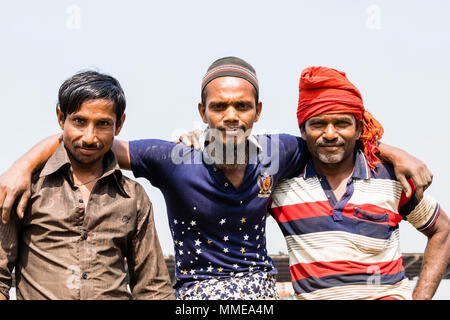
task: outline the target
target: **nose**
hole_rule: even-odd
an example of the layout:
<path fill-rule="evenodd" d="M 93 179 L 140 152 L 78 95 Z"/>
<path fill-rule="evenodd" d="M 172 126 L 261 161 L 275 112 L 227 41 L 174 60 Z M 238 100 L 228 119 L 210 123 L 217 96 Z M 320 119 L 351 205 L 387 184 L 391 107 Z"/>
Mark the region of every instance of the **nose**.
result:
<path fill-rule="evenodd" d="M 95 130 L 95 126 L 92 124 L 88 126 L 87 126 L 85 130 L 84 129 L 83 140 L 85 144 L 93 144 L 97 142 L 97 139 Z"/>
<path fill-rule="evenodd" d="M 225 110 L 224 115 L 224 119 L 222 120 L 229 122 L 234 122 L 239 120 L 237 111 L 236 110 L 233 106 L 230 106 Z"/>
<path fill-rule="evenodd" d="M 323 138 L 329 141 L 337 139 L 337 132 L 333 124 L 331 124 L 331 123 L 327 125 L 323 134 Z"/>

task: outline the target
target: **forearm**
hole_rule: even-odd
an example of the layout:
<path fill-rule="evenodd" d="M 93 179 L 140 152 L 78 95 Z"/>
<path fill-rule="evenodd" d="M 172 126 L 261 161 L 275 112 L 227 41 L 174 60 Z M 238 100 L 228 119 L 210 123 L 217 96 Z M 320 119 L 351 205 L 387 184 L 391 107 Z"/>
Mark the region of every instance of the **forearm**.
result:
<path fill-rule="evenodd" d="M 433 297 L 445 272 L 449 261 L 449 251 L 450 247 L 449 238 L 449 228 L 448 219 L 443 211 L 441 211 L 439 219 L 442 219 L 441 227 L 429 237 L 429 241 L 425 250 L 422 267 L 422 271 L 413 294 L 413 299 L 418 300 L 427 300 Z"/>
<path fill-rule="evenodd" d="M 15 161 L 14 166 L 17 166 L 27 171 L 32 172 L 42 167 L 57 149 L 59 145 L 62 140 L 62 134 L 55 134 L 57 135 L 50 136 L 44 139 L 39 142 L 34 146 L 26 153 L 22 157 Z"/>
<path fill-rule="evenodd" d="M 378 147 L 378 151 L 377 156 L 382 160 L 389 163 L 395 163 L 399 158 L 400 157 L 406 154 L 407 154 L 404 150 L 388 145 L 384 143 L 379 142 Z"/>
<path fill-rule="evenodd" d="M 123 141 L 116 139 L 114 139 L 112 150 L 115 154 L 119 165 L 121 169 L 127 170 L 131 170 L 131 164 L 129 152 L 129 144 L 127 141 Z"/>

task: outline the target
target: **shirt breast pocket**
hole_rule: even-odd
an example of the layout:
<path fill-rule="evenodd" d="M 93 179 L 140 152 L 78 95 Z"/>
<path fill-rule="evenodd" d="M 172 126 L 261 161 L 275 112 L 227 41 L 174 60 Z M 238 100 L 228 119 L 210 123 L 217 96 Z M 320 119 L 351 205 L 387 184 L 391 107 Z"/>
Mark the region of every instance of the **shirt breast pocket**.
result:
<path fill-rule="evenodd" d="M 358 218 L 374 222 L 387 222 L 389 218 L 388 214 L 386 213 L 371 213 L 363 210 L 357 207 L 355 209 L 354 215 Z"/>

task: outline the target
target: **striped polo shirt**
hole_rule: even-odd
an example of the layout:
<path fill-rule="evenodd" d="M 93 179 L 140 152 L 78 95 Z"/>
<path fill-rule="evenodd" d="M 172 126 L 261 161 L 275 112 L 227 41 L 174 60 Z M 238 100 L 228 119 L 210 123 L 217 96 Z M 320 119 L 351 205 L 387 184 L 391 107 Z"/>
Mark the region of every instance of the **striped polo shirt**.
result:
<path fill-rule="evenodd" d="M 400 182 L 396 180 L 392 165 L 383 163 L 370 170 L 364 155 L 359 149 L 356 153 L 354 172 L 347 182 L 345 194 L 338 201 L 325 177 L 317 173 L 311 160 L 306 166 L 301 176 L 281 181 L 276 187 L 272 196 L 271 211 L 285 236 L 290 258 L 290 270 L 293 287 L 299 299 L 377 299 L 385 297 L 391 297 L 399 299 L 411 299 L 411 291 L 403 267 L 399 239 L 399 222 L 405 219 L 421 232 L 431 227 L 439 216 L 439 204 L 427 195 L 419 202 L 416 197 L 406 198 Z"/>

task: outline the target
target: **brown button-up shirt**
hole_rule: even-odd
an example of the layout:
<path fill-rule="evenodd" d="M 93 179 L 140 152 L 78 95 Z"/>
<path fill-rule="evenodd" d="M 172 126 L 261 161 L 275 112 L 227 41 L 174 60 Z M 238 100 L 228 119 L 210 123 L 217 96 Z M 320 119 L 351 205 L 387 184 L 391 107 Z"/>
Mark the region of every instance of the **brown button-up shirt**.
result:
<path fill-rule="evenodd" d="M 73 172 L 67 152 L 62 142 L 57 151 L 48 161 L 42 170 L 34 175 L 32 181 L 32 196 L 23 220 L 18 220 L 13 213 L 10 222 L 6 225 L 0 223 L 0 293 L 8 297 L 11 284 L 11 277 L 14 266 L 16 271 L 17 299 L 174 299 L 173 291 L 154 223 L 152 205 L 142 186 L 136 182 L 122 175 L 114 155 L 110 150 L 104 157 L 104 173 L 94 186 L 87 204 L 83 203 L 81 191 L 73 184 Z"/>

